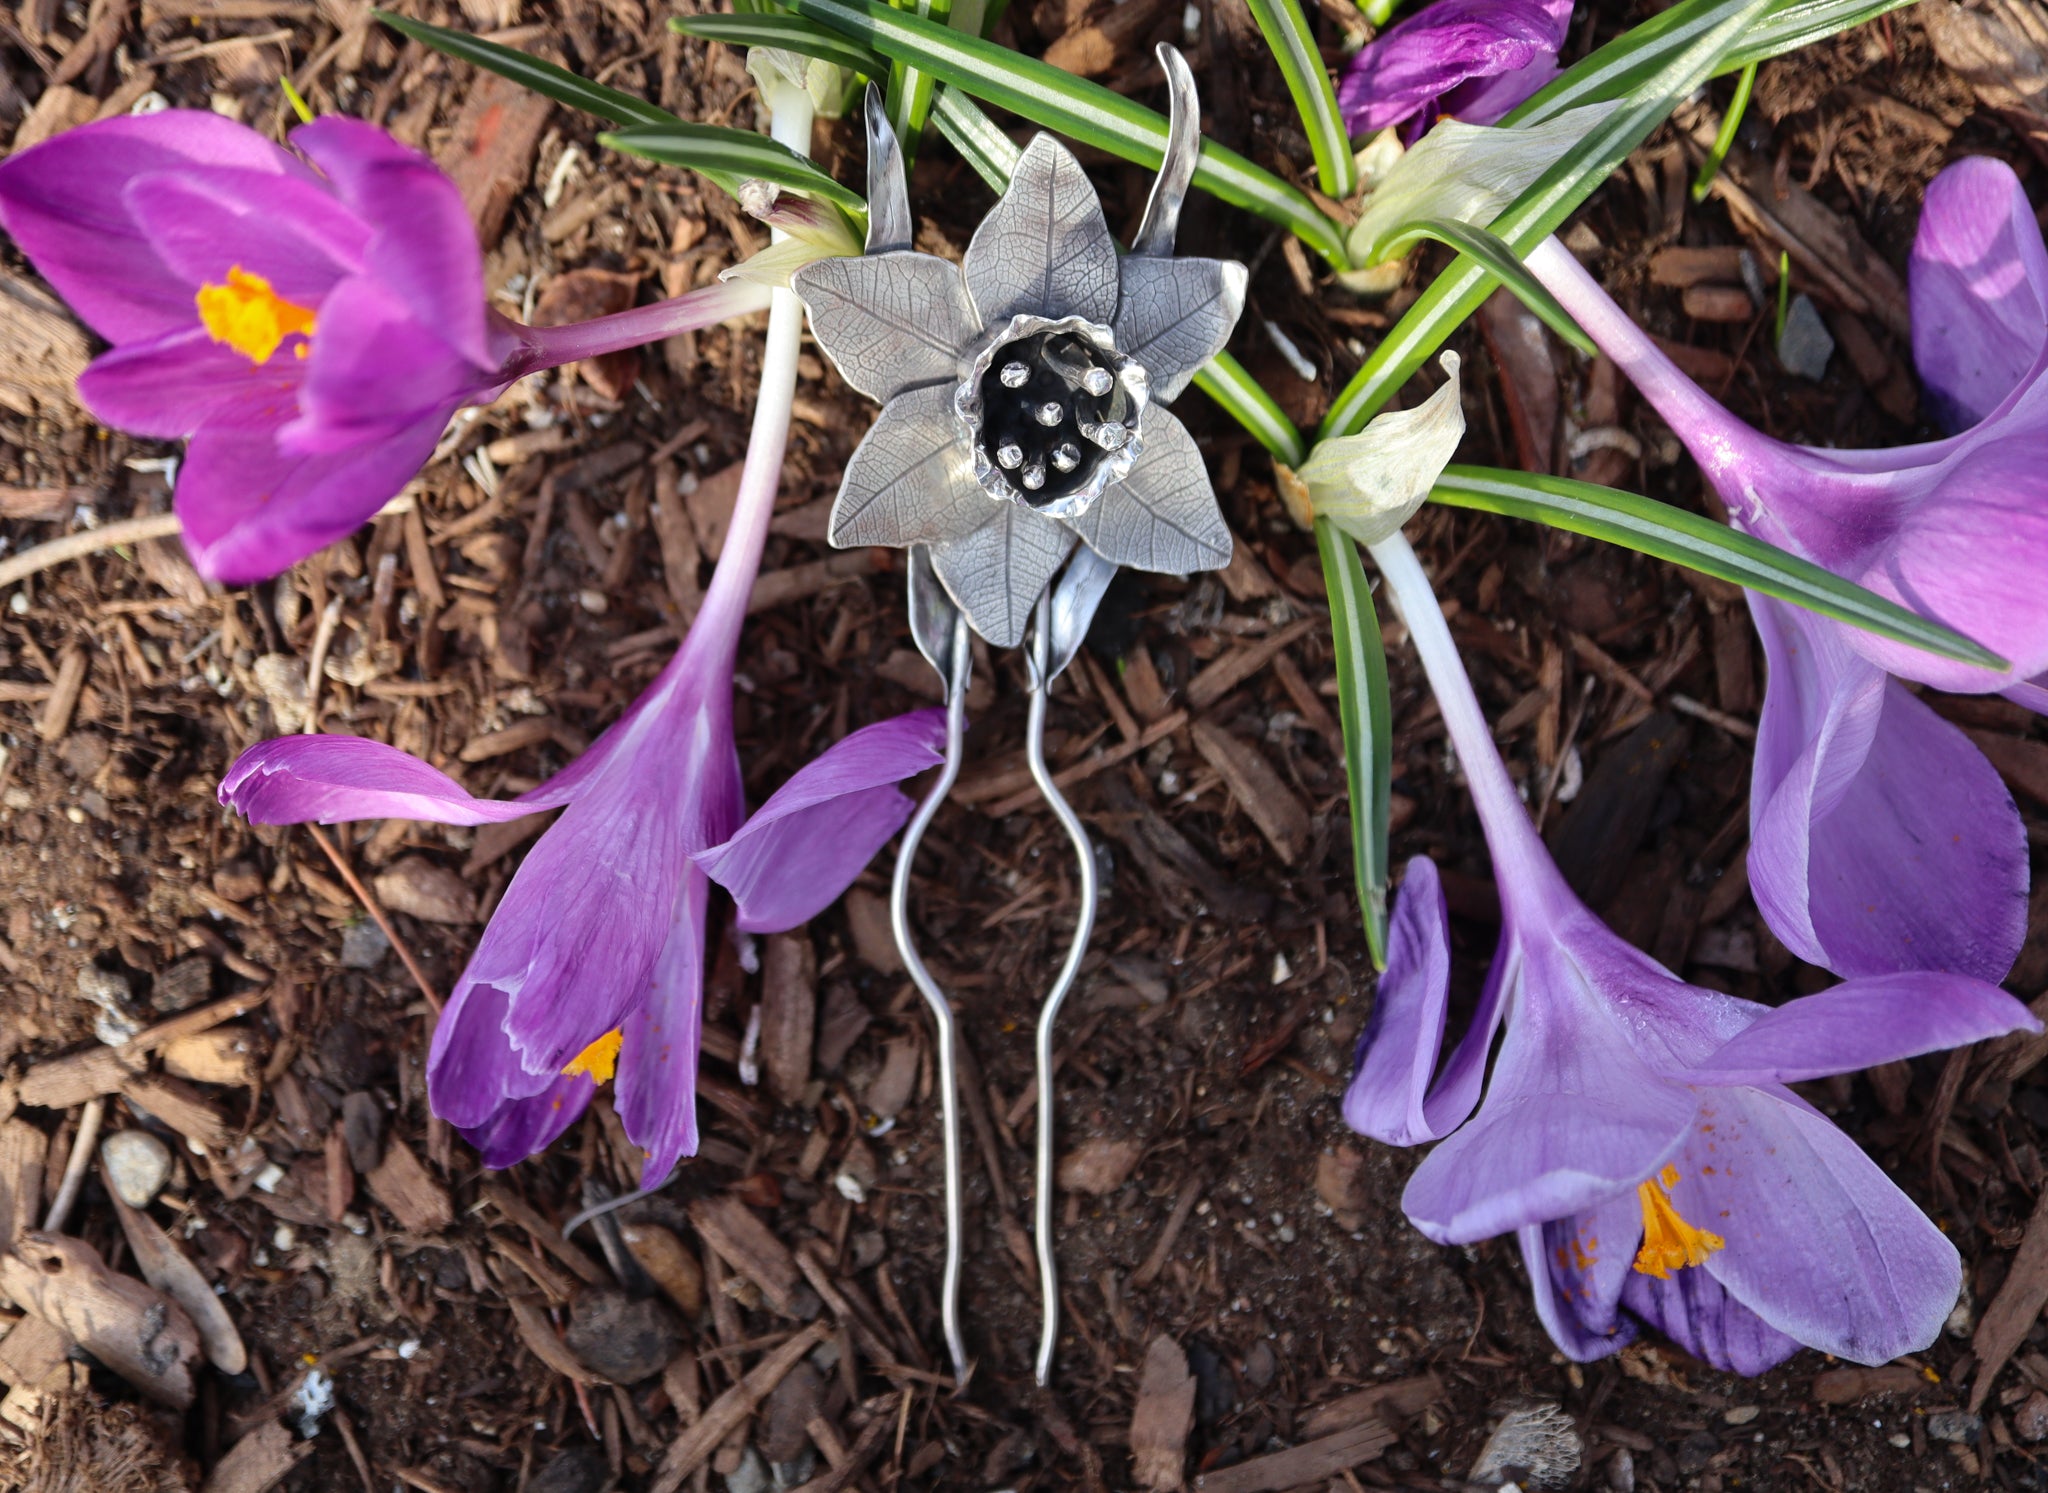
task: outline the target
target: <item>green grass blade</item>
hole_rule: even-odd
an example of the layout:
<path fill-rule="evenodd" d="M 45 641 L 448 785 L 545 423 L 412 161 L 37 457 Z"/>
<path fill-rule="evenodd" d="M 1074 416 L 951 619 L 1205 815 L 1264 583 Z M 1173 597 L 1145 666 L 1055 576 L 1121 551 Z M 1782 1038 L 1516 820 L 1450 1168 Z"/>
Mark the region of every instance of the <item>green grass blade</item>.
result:
<path fill-rule="evenodd" d="M 619 124 L 664 125 L 678 122 L 674 115 L 629 94 L 590 81 L 552 63 L 469 33 L 440 27 L 378 9 L 374 13 L 381 22 L 404 35 L 434 49 L 510 79 L 558 102 Z"/>
<path fill-rule="evenodd" d="M 1884 637 L 1950 659 L 1994 669 L 2007 668 L 2007 661 L 1966 637 L 1772 545 L 1699 515 L 1632 493 L 1568 479 L 1496 469 L 1454 465 L 1447 468 L 1432 492 L 1432 500 L 1453 506 L 1527 519 L 1618 545 L 1734 583 Z"/>
<path fill-rule="evenodd" d="M 795 12 L 870 46 L 891 59 L 916 66 L 978 98 L 1087 145 L 1154 170 L 1161 163 L 1168 135 L 1165 117 L 1107 89 L 1000 46 L 893 9 L 881 0 L 790 0 Z M 1303 192 L 1237 154 L 1205 140 L 1196 169 L 1195 184 L 1224 201 L 1265 218 L 1297 234 L 1335 267 L 1348 268 L 1341 231 Z"/>
<path fill-rule="evenodd" d="M 1195 375 L 1194 382 L 1274 456 L 1288 466 L 1298 466 L 1307 459 L 1309 447 L 1303 435 L 1272 398 L 1229 353 L 1219 353 Z"/>
<path fill-rule="evenodd" d="M 1551 118 L 1562 108 L 1619 97 L 1623 102 L 1590 130 L 1578 148 L 1550 168 L 1487 226 L 1519 256 L 1557 228 L 1674 108 L 1713 73 L 1721 59 L 1777 0 L 1683 0 L 1677 5 L 1590 56 L 1509 116 L 1505 123 Z M 1333 404 L 1320 429 L 1323 436 L 1355 434 L 1485 298 L 1496 282 L 1490 271 L 1463 254 L 1424 293 L 1383 340 Z M 1645 57 L 1665 59 L 1644 77 Z"/>
<path fill-rule="evenodd" d="M 830 29 L 799 17 L 780 13 L 695 15 L 671 18 L 669 28 L 679 34 L 719 41 L 738 48 L 765 46 L 778 48 L 847 68 L 867 78 L 878 79 L 887 75 L 888 63 L 879 53 Z"/>
<path fill-rule="evenodd" d="M 1489 231 L 1454 219 L 1428 219 L 1415 223 L 1386 242 L 1385 253 L 1390 258 L 1420 239 L 1431 238 L 1449 245 L 1474 260 L 1518 298 L 1562 339 L 1589 358 L 1597 355 L 1598 349 L 1567 311 L 1501 239 Z"/>
<path fill-rule="evenodd" d="M 1374 603 L 1354 541 L 1327 520 L 1318 518 L 1314 530 L 1331 610 L 1340 721 L 1351 810 L 1354 870 L 1364 929 L 1375 967 L 1385 969 L 1387 953 L 1390 796 L 1393 724 L 1386 660 Z"/>
<path fill-rule="evenodd" d="M 1788 53 L 1840 33 L 1911 4 L 1916 0 L 1791 0 L 1778 6 L 1723 62 L 1719 72 L 1723 74 Z"/>
<path fill-rule="evenodd" d="M 744 179 L 755 178 L 834 203 L 865 221 L 866 200 L 778 142 L 748 132 L 669 119 L 666 123 L 633 125 L 599 135 L 600 143 L 628 154 L 697 171 L 731 192 Z"/>
<path fill-rule="evenodd" d="M 1005 190 L 1021 151 L 968 96 L 949 84 L 942 84 L 937 90 L 932 114 L 940 131 L 984 181 L 998 194 Z"/>
<path fill-rule="evenodd" d="M 1248 0 L 1252 14 L 1276 61 L 1296 105 L 1316 161 L 1319 183 L 1324 194 L 1341 201 L 1358 192 L 1356 163 L 1328 69 L 1324 65 L 1307 20 L 1297 0 Z"/>

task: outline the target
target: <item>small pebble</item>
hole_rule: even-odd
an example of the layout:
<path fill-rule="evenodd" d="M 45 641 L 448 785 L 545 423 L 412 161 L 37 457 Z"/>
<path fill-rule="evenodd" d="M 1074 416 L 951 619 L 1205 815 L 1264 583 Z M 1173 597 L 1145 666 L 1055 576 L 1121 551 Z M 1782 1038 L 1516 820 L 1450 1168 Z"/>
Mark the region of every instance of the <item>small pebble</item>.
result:
<path fill-rule="evenodd" d="M 345 968 L 372 970 L 380 964 L 391 949 L 389 940 L 375 923 L 366 919 L 345 927 L 342 938 L 341 963 Z"/>
<path fill-rule="evenodd" d="M 1927 1434 L 1935 1440 L 1959 1444 L 1974 1444 L 1982 1433 L 1983 1423 L 1980 1417 L 1961 1410 L 1947 1409 L 1930 1412 L 1925 1421 Z"/>
<path fill-rule="evenodd" d="M 2048 1395 L 2036 1390 L 2013 1411 L 2011 1421 L 2014 1433 L 2022 1439 L 2031 1442 L 2038 1442 L 2048 1438 Z"/>
<path fill-rule="evenodd" d="M 758 1451 L 750 1445 L 743 1455 L 739 1465 L 724 1478 L 726 1493 L 769 1493 L 773 1485 L 767 1463 Z"/>
<path fill-rule="evenodd" d="M 635 1301 L 616 1291 L 591 1288 L 578 1297 L 571 1309 L 571 1320 L 564 1337 L 567 1348 L 585 1365 L 617 1383 L 632 1384 L 659 1374 L 685 1343 L 683 1333 L 672 1311 L 654 1298 Z"/>
<path fill-rule="evenodd" d="M 101 1144 L 101 1155 L 116 1194 L 131 1208 L 142 1209 L 152 1202 L 169 1180 L 173 1159 L 168 1146 L 154 1135 L 138 1130 L 125 1130 L 109 1136 Z"/>
<path fill-rule="evenodd" d="M 1786 319 L 1784 332 L 1777 345 L 1778 358 L 1785 370 L 1796 376 L 1815 381 L 1822 379 L 1836 343 L 1810 298 L 1801 293 L 1793 298 Z"/>
<path fill-rule="evenodd" d="M 1725 1411 L 1723 1418 L 1726 1423 L 1732 1426 L 1746 1425 L 1756 1420 L 1761 1414 L 1760 1407 L 1753 1405 L 1740 1405 Z"/>

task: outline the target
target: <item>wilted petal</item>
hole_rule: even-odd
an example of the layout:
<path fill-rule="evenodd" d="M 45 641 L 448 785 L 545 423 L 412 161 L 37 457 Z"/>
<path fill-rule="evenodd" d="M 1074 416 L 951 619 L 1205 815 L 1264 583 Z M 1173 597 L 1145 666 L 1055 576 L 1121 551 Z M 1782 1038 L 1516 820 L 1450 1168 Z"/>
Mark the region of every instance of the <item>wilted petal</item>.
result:
<path fill-rule="evenodd" d="M 1486 1063 L 1501 1016 L 1500 961 L 1496 962 L 1469 1028 L 1432 1091 L 1431 1083 L 1447 1025 L 1450 966 L 1447 908 L 1436 868 L 1427 856 L 1411 858 L 1390 921 L 1386 968 L 1377 981 L 1373 1014 L 1357 1044 L 1354 1075 L 1344 1098 L 1345 1121 L 1357 1132 L 1393 1145 L 1414 1145 L 1440 1139 L 1465 1121 L 1478 1101 Z"/>
<path fill-rule="evenodd" d="M 915 386 L 958 379 L 963 354 L 979 333 L 980 327 L 958 266 L 929 254 L 900 251 L 870 256 L 826 258 L 809 265 L 792 277 L 791 284 L 809 310 L 814 337 L 850 386 L 869 397 L 885 403 Z"/>
<path fill-rule="evenodd" d="M 459 825 L 505 822 L 560 805 L 567 800 L 545 785 L 523 799 L 507 801 L 476 799 L 445 773 L 394 747 L 355 736 L 316 734 L 275 738 L 257 742 L 238 757 L 219 784 L 218 800 L 257 824 L 333 823 L 375 818 L 400 818 Z"/>
<path fill-rule="evenodd" d="M 748 932 L 778 932 L 801 924 L 833 902 L 908 818 L 913 804 L 895 785 L 940 763 L 945 731 L 945 712 L 932 708 L 858 729 L 801 768 L 729 840 L 695 855 L 696 864 L 731 893 L 738 905 L 737 927 Z"/>
<path fill-rule="evenodd" d="M 203 166 L 233 167 L 309 182 L 313 175 L 293 157 L 252 130 L 209 111 L 172 111 L 145 116 L 123 116 L 80 126 L 0 163 L 0 223 L 52 284 L 92 328 L 111 341 L 123 342 L 162 335 L 193 324 L 192 287 L 167 267 L 121 201 L 124 187 L 140 175 Z"/>
<path fill-rule="evenodd" d="M 681 1157 L 695 1154 L 700 1140 L 695 1109 L 695 1091 L 700 1057 L 706 923 L 710 883 L 701 869 L 688 865 L 673 903 L 667 936 L 645 982 L 645 990 L 624 1024 L 614 1100 L 628 1137 L 643 1150 L 642 1186 L 658 1186 Z"/>
<path fill-rule="evenodd" d="M 1593 993 L 1562 946 L 1516 936 L 1522 967 L 1503 976 L 1512 1013 L 1487 1095 L 1477 1115 L 1435 1148 L 1414 1173 L 1403 1200 L 1404 1211 L 1422 1232 L 1441 1243 L 1468 1243 L 1596 1207 L 1653 1175 L 1682 1140 L 1695 1113 L 1691 1091 L 1661 1077 L 1637 1054 L 1607 998 Z"/>
<path fill-rule="evenodd" d="M 1117 313 L 1119 290 L 1118 255 L 1093 186 L 1072 154 L 1051 135 L 1035 135 L 1012 172 L 1009 188 L 977 229 L 964 258 L 965 279 L 983 326 L 996 326 L 1019 313 L 1056 319 L 1075 316 L 1108 325 Z"/>
<path fill-rule="evenodd" d="M 1468 78 L 1490 77 L 1521 69 L 1561 49 L 1571 12 L 1571 0 L 1436 0 L 1372 40 L 1348 65 L 1338 87 L 1339 106 L 1352 136 L 1371 134 L 1408 117 Z"/>
<path fill-rule="evenodd" d="M 1587 1211 L 1517 1231 L 1537 1313 L 1554 1342 L 1567 1356 L 1581 1362 L 1593 1361 L 1618 1351 L 1636 1337 L 1635 1325 L 1619 1308 L 1626 1280 L 1631 1274 L 1643 1231 L 1641 1204 L 1632 1188 Z"/>
<path fill-rule="evenodd" d="M 933 566 L 948 592 L 973 626 L 993 647 L 1017 646 L 1035 603 L 1074 546 L 1075 536 L 1066 526 L 1014 502 L 989 500 L 975 487 L 973 496 L 988 505 L 989 517 L 982 525 L 963 535 L 932 543 Z"/>
<path fill-rule="evenodd" d="M 1767 1011 L 1692 1071 L 1698 1084 L 1759 1086 L 1805 1081 L 1961 1046 L 2021 1030 L 2036 1032 L 2042 1027 L 2023 1004 L 1988 982 L 1963 976 L 1912 972 L 1853 979 Z"/>
<path fill-rule="evenodd" d="M 1751 605 L 1770 669 L 1752 786 L 1750 878 L 1759 909 L 1778 936 L 1800 957 L 1847 976 L 1933 968 L 1996 982 L 2008 971 L 2025 935 L 2029 867 L 2024 825 L 1999 775 L 1961 731 L 1844 645 L 1838 625 L 1754 595 Z"/>
<path fill-rule="evenodd" d="M 1242 311 L 1248 278 L 1245 266 L 1231 261 L 1129 254 L 1120 261 L 1121 295 L 1113 326 L 1118 350 L 1144 366 L 1149 377 L 1152 400 L 1168 404 L 1184 391 L 1194 374 L 1224 348 Z"/>
<path fill-rule="evenodd" d="M 1326 518 L 1361 544 L 1374 545 L 1400 530 L 1421 506 L 1455 454 L 1465 432 L 1458 354 L 1446 350 L 1439 361 L 1448 378 L 1429 397 L 1416 407 L 1380 413 L 1356 434 L 1319 441 L 1295 475 L 1306 492 L 1314 515 Z"/>
<path fill-rule="evenodd" d="M 1806 1345 L 1858 1363 L 1876 1365 L 1934 1342 L 1960 1291 L 1961 1271 L 1956 1248 L 1837 1126 L 1789 1094 L 1737 1088 L 1708 1091 L 1677 1166 L 1681 1178 L 1668 1192 L 1678 1213 L 1723 1237 L 1725 1247 L 1711 1253 L 1702 1267 L 1771 1327 Z"/>
<path fill-rule="evenodd" d="M 290 138 L 327 175 L 342 199 L 375 229 L 364 252 L 369 272 L 399 297 L 422 324 L 434 328 L 446 343 L 477 368 L 488 369 L 492 362 L 486 340 L 486 304 L 481 257 L 475 229 L 458 188 L 433 162 L 369 123 L 330 114 L 295 129 Z"/>
<path fill-rule="evenodd" d="M 1630 1270 L 1621 1297 L 1628 1311 L 1696 1357 L 1724 1371 L 1752 1377 L 1766 1372 L 1798 1351 L 1802 1344 L 1771 1326 L 1733 1297 L 1706 1268 L 1676 1269 L 1663 1278 Z"/>
<path fill-rule="evenodd" d="M 1914 361 L 1938 420 L 1953 431 L 1975 424 L 2002 402 L 2031 367 L 2048 335 L 2048 250 L 2024 189 L 2009 164 L 1992 157 L 1967 157 L 1946 167 L 1926 188 L 1920 224 L 1908 263 Z"/>
<path fill-rule="evenodd" d="M 849 461 L 829 522 L 829 542 L 840 548 L 874 544 L 898 547 L 968 533 L 988 519 L 996 503 L 975 482 L 968 434 L 954 412 L 952 387 L 928 387 L 904 392 L 887 403 Z"/>
<path fill-rule="evenodd" d="M 1181 574 L 1227 566 L 1232 550 L 1232 536 L 1222 516 L 1202 455 L 1184 425 L 1165 409 L 1148 409 L 1143 416 L 1143 447 L 1130 471 L 1121 482 L 1113 482 L 1088 510 L 1066 521 L 1090 548 L 1112 563 L 1158 573 Z"/>

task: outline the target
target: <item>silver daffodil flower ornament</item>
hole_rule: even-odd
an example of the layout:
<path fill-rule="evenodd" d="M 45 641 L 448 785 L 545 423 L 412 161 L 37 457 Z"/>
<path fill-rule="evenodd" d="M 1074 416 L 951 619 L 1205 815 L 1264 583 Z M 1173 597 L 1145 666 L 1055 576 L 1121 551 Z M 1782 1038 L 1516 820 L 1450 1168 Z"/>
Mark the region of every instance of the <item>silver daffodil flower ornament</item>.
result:
<path fill-rule="evenodd" d="M 1028 641 L 1026 755 L 1034 781 L 1076 851 L 1076 928 L 1037 1021 L 1036 1248 L 1043 1308 L 1035 1376 L 1047 1383 L 1057 1342 L 1058 1288 L 1053 1246 L 1055 1017 L 1078 975 L 1097 909 L 1097 864 L 1085 829 L 1047 768 L 1043 744 L 1048 688 L 1073 657 L 1118 566 L 1178 574 L 1226 566 L 1233 544 L 1197 446 L 1166 406 L 1227 342 L 1243 306 L 1248 272 L 1235 262 L 1173 256 L 1178 217 L 1200 150 L 1197 92 L 1184 57 L 1160 47 L 1171 105 L 1167 147 L 1130 253 L 1120 255 L 1091 184 L 1066 147 L 1041 134 L 1020 154 L 1003 197 L 975 233 L 961 265 L 910 249 L 913 227 L 900 152 L 877 89 L 867 94 L 869 228 L 864 254 L 807 264 L 790 281 L 807 306 L 816 340 L 850 385 L 884 405 L 850 460 L 828 526 L 833 545 L 908 547 L 911 634 L 945 684 L 948 744 L 939 777 L 903 832 L 892 889 L 892 928 L 905 965 L 934 1018 L 946 1179 L 946 1259 L 940 1310 L 957 1384 L 971 1373 L 958 1320 L 963 1224 L 958 1083 L 952 1007 L 919 955 L 908 909 L 916 847 L 959 774 L 971 657 L 969 627 L 997 647 Z"/>
<path fill-rule="evenodd" d="M 929 545 L 936 575 L 977 632 L 997 647 L 1021 642 L 1032 607 L 1079 542 L 1111 565 L 1178 574 L 1226 566 L 1232 542 L 1200 453 L 1185 427 L 1165 408 L 1226 342 L 1242 309 L 1248 272 L 1237 262 L 1172 256 L 1177 216 L 1198 145 L 1187 66 L 1176 52 L 1167 68 L 1187 144 L 1177 158 L 1171 142 L 1133 252 L 1120 256 L 1091 183 L 1071 153 L 1049 134 L 1035 136 L 1016 165 L 1008 189 L 975 233 L 961 265 L 913 249 L 901 164 L 892 136 L 881 151 L 884 181 L 871 180 L 868 253 L 814 262 L 792 277 L 818 343 L 848 383 L 884 407 L 851 459 L 830 519 L 829 538 L 836 547 Z"/>

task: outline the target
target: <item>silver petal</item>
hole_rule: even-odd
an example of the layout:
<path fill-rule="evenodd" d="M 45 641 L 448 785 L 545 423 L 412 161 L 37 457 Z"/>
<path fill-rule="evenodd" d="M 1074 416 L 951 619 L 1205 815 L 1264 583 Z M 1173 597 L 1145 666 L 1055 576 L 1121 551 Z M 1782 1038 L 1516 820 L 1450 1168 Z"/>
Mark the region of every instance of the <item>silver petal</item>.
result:
<path fill-rule="evenodd" d="M 826 258 L 805 267 L 792 278 L 792 287 L 805 302 L 818 343 L 852 387 L 884 403 L 909 387 L 958 379 L 960 355 L 980 331 L 957 267 L 946 260 L 908 250 L 875 255 Z"/>
<path fill-rule="evenodd" d="M 1048 677 L 1056 678 L 1067 667 L 1083 643 L 1102 600 L 1119 568 L 1085 545 L 1078 550 L 1053 590 L 1048 660 Z"/>
<path fill-rule="evenodd" d="M 1035 136 L 1018 162 L 1007 191 L 976 232 L 963 260 L 967 284 L 984 325 L 993 325 L 1018 313 L 1057 319 L 1074 315 L 1105 325 L 1114 317 L 1118 298 L 1117 253 L 1095 191 L 1072 153 L 1049 135 Z"/>
<path fill-rule="evenodd" d="M 868 193 L 869 223 L 865 248 L 869 254 L 910 249 L 914 234 L 914 222 L 909 205 L 904 165 L 899 144 L 889 120 L 882 90 L 872 83 L 866 90 L 864 111 L 868 146 Z"/>
<path fill-rule="evenodd" d="M 1164 41 L 1155 50 L 1168 84 L 1169 98 L 1169 128 L 1168 143 L 1143 216 L 1132 243 L 1131 253 L 1142 256 L 1172 256 L 1181 208 L 1194 174 L 1200 146 L 1199 103 L 1194 78 L 1184 55 Z"/>
<path fill-rule="evenodd" d="M 952 389 L 947 385 L 908 391 L 887 403 L 850 460 L 827 527 L 830 543 L 841 548 L 874 545 L 900 547 L 920 542 L 933 542 L 971 532 L 997 505 L 975 482 L 970 448 L 964 430 L 952 409 Z"/>
<path fill-rule="evenodd" d="M 1193 258 L 1159 258 L 1130 255 L 1120 263 L 1122 297 L 1113 327 L 1119 351 L 1143 365 L 1150 377 L 1153 401 L 1167 403 L 1182 393 L 1196 372 L 1225 346 L 1244 306 L 1248 276 L 1244 266 L 1235 262 Z"/>
<path fill-rule="evenodd" d="M 932 545 L 936 572 L 975 630 L 993 646 L 1008 647 L 1019 644 L 1037 600 L 1075 544 L 1074 534 L 1063 525 L 1014 502 L 990 503 L 976 488 L 973 495 L 990 509 L 988 520 L 968 534 Z"/>
<path fill-rule="evenodd" d="M 915 544 L 909 551 L 908 584 L 908 605 L 912 634 L 918 648 L 940 676 L 943 685 L 950 689 L 957 681 L 964 685 L 970 657 L 955 653 L 956 621 L 960 612 L 936 577 L 929 547 Z"/>
<path fill-rule="evenodd" d="M 1155 409 L 1145 415 L 1142 452 L 1124 481 L 1112 484 L 1094 506 L 1068 522 L 1092 550 L 1116 564 L 1156 572 L 1177 574 L 1224 567 L 1232 554 L 1232 537 L 1223 519 L 1201 454 L 1184 426 L 1167 411 Z"/>

